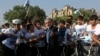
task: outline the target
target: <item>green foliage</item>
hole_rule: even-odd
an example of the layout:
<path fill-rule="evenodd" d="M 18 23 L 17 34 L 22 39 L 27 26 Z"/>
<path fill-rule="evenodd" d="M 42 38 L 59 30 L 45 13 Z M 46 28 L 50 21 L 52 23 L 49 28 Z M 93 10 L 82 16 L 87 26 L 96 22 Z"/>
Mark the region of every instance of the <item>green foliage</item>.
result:
<path fill-rule="evenodd" d="M 13 7 L 14 8 L 4 13 L 4 19 L 8 21 L 9 22 L 13 21 L 12 20 L 17 18 L 18 19 L 24 19 L 26 15 L 26 11 L 25 7 L 18 5 L 17 5 Z M 37 16 L 39 20 L 40 19 L 42 22 L 44 20 L 46 16 L 45 11 L 37 6 L 32 7 L 34 6 L 30 6 L 29 8 L 28 19 L 31 19 L 35 17 L 33 16 Z"/>

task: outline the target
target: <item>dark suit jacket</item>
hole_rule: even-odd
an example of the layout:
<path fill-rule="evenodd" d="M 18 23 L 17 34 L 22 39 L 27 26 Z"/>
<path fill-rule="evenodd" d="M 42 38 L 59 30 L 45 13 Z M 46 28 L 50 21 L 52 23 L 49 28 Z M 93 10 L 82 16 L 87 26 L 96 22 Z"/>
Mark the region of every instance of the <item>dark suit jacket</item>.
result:
<path fill-rule="evenodd" d="M 58 46 L 58 41 L 57 37 L 58 39 L 57 34 L 57 27 L 52 26 L 48 29 L 52 32 L 53 32 L 53 36 L 50 36 L 49 38 L 49 42 L 48 46 L 50 47 L 54 47 Z"/>

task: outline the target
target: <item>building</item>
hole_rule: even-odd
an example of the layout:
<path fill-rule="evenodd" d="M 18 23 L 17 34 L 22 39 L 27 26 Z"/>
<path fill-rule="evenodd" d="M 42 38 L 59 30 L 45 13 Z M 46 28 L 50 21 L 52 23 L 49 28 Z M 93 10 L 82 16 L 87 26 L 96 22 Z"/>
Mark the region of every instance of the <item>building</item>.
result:
<path fill-rule="evenodd" d="M 66 16 L 72 15 L 74 14 L 74 12 L 78 9 L 71 7 L 73 6 L 67 5 L 65 5 L 61 10 L 57 10 L 56 8 L 53 9 L 49 16 L 49 17 L 55 19 L 53 18 Z M 90 9 L 88 9 L 80 8 L 79 10 L 82 10 L 86 12 L 90 12 L 92 14 L 97 14 L 96 10 L 94 8 Z M 79 11 L 80 15 L 83 15 L 84 13 L 83 14 Z"/>
<path fill-rule="evenodd" d="M 56 8 L 53 9 L 49 17 L 52 18 L 61 17 L 71 15 L 73 14 L 73 12 L 75 9 L 69 5 L 65 5 L 61 10 L 57 10 Z"/>

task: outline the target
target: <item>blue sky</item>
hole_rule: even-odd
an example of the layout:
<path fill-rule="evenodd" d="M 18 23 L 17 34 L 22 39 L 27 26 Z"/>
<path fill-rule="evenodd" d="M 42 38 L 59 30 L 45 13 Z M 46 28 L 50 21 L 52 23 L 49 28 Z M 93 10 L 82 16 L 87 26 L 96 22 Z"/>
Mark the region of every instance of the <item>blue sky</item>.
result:
<path fill-rule="evenodd" d="M 87 8 L 85 9 L 95 8 L 98 12 L 100 8 L 100 0 L 30 0 L 30 4 L 33 6 L 39 5 L 38 6 L 43 9 L 44 9 L 47 15 L 51 14 L 50 13 L 53 8 L 57 8 L 59 11 L 64 5 L 68 4 L 74 7 L 75 8 Z M 3 14 L 10 9 L 14 8 L 13 7 L 13 6 L 18 5 L 23 5 L 24 4 L 26 0 L 0 0 L 0 23 L 3 23 L 4 19 L 3 21 Z"/>

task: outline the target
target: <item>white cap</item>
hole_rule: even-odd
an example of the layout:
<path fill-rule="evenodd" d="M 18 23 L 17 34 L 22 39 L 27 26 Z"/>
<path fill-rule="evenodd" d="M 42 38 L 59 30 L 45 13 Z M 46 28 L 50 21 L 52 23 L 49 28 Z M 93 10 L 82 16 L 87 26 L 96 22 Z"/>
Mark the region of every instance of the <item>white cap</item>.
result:
<path fill-rule="evenodd" d="M 19 19 L 15 19 L 11 21 L 13 22 L 11 23 L 16 24 L 21 24 L 22 21 Z"/>

